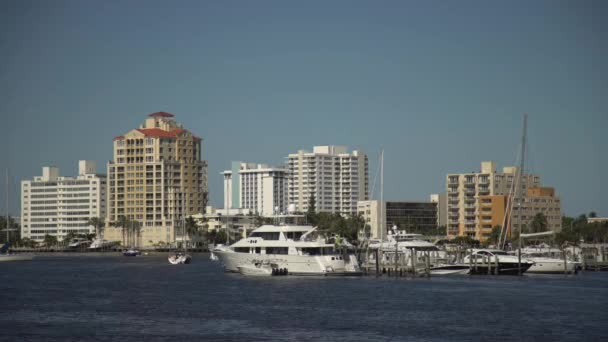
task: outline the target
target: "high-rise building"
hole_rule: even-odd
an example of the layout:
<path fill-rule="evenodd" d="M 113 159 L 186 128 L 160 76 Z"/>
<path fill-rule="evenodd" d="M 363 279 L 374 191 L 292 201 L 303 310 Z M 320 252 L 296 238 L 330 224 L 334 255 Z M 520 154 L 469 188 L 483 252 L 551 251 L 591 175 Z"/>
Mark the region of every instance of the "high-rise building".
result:
<path fill-rule="evenodd" d="M 95 233 L 95 227 L 88 225 L 88 220 L 93 217 L 106 217 L 106 175 L 96 173 L 96 162 L 81 160 L 79 164 L 78 175 L 74 177 L 65 177 L 59 176 L 59 168 L 47 166 L 42 168 L 42 176 L 37 176 L 32 180 L 25 180 L 21 182 L 21 236 L 38 241 L 43 241 L 46 234 L 57 237 L 61 241 L 68 233 L 83 234 Z"/>
<path fill-rule="evenodd" d="M 387 235 L 388 230 L 395 226 L 399 229 L 409 232 L 423 232 L 429 235 L 444 235 L 445 231 L 438 231 L 438 203 L 434 202 L 392 201 L 385 201 L 381 209 L 379 200 L 358 201 L 358 214 L 360 214 L 370 229 L 370 239 L 384 239 Z"/>
<path fill-rule="evenodd" d="M 105 236 L 109 240 L 122 240 L 122 229 L 110 225 L 122 216 L 140 222 L 142 229 L 137 245 L 148 245 L 160 242 L 171 243 L 182 238 L 181 229 L 177 230 L 185 216 L 204 212 L 207 200 L 207 163 L 201 158 L 202 150 L 202 139 L 194 135 L 175 121 L 172 114 L 164 112 L 151 113 L 140 127 L 113 139 L 114 159 L 108 163 L 108 225 Z"/>
<path fill-rule="evenodd" d="M 446 178 L 448 225 L 448 236 L 469 236 L 483 241 L 490 235 L 493 227 L 504 224 L 505 213 L 508 213 L 508 196 L 515 187 L 513 183 L 517 180 L 518 167 L 504 167 L 502 172 L 497 172 L 495 163 L 491 161 L 483 161 L 479 172 L 475 172 L 459 174 L 448 174 Z M 539 202 L 534 202 L 534 196 L 547 195 L 547 191 L 529 192 L 534 188 L 541 188 L 540 176 L 531 174 L 524 174 L 520 184 L 525 204 L 531 200 L 535 203 L 549 203 L 549 198 L 538 198 Z M 528 217 L 533 217 L 536 212 L 543 212 L 536 209 L 526 209 L 538 206 L 522 206 L 522 227 L 528 224 Z M 519 214 L 519 204 L 514 202 L 510 217 L 513 219 L 510 225 L 515 230 L 519 229 L 519 224 L 515 219 Z M 561 220 L 558 229 L 555 221 L 552 217 L 550 225 L 555 231 L 561 229 Z M 559 198 L 551 199 L 551 205 L 560 205 Z M 557 216 L 552 206 L 551 216 Z M 507 226 L 509 224 L 507 216 Z"/>
<path fill-rule="evenodd" d="M 314 194 L 316 210 L 320 212 L 327 212 L 347 214 L 355 214 L 357 210 L 357 201 L 368 200 L 369 176 L 368 157 L 360 151 L 347 152 L 346 147 L 340 146 L 315 146 L 312 153 L 301 150 L 288 156 L 288 205 L 294 204 L 296 211 L 303 212 L 308 209 L 309 198 Z"/>
<path fill-rule="evenodd" d="M 238 209 L 236 208 L 248 209 L 262 216 L 271 216 L 275 214 L 286 213 L 287 209 L 287 170 L 283 168 L 274 168 L 264 164 L 232 162 L 232 168 L 223 172 L 224 180 L 224 209 Z"/>
<path fill-rule="evenodd" d="M 437 224 L 439 227 L 443 227 L 445 231 L 442 233 L 447 234 L 447 197 L 446 193 L 442 193 L 438 194 L 430 194 L 430 202 L 437 203 Z"/>

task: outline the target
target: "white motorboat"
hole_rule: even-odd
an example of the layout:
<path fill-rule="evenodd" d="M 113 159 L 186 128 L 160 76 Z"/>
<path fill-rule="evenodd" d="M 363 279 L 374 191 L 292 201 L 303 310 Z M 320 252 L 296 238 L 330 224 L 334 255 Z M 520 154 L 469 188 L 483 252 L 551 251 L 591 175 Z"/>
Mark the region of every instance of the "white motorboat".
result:
<path fill-rule="evenodd" d="M 282 273 L 279 268 L 277 264 L 266 261 L 256 261 L 250 264 L 246 264 L 237 266 L 238 272 L 243 275 L 250 276 L 269 276 L 277 274 Z"/>
<path fill-rule="evenodd" d="M 291 275 L 318 275 L 331 276 L 358 275 L 362 275 L 356 256 L 341 248 L 339 238 L 335 243 L 331 243 L 322 236 L 316 229 L 311 226 L 281 225 L 263 225 L 252 232 L 249 237 L 240 240 L 230 246 L 219 246 L 213 249 L 212 253 L 219 258 L 228 272 L 239 272 L 238 266 L 251 264 L 257 261 L 275 263 L 278 268 Z"/>
<path fill-rule="evenodd" d="M 70 248 L 81 248 L 88 247 L 91 243 L 92 242 L 88 240 L 83 238 L 75 238 L 71 240 L 68 246 Z"/>
<path fill-rule="evenodd" d="M 109 248 L 113 246 L 117 245 L 117 242 L 114 242 L 101 239 L 94 239 L 89 247 L 89 249 L 100 249 Z"/>
<path fill-rule="evenodd" d="M 470 266 L 463 264 L 439 264 L 430 267 L 430 275 L 466 275 L 470 274 Z"/>
<path fill-rule="evenodd" d="M 564 262 L 562 251 L 555 248 L 548 248 L 544 247 L 540 248 L 530 247 L 522 248 L 521 252 L 523 258 L 533 261 L 535 263 L 526 271 L 529 273 L 548 274 L 571 273 L 575 273 L 580 263 L 574 261 L 566 260 Z"/>
<path fill-rule="evenodd" d="M 522 256 L 520 264 L 518 256 L 509 255 L 507 252 L 497 249 L 473 249 L 472 253 L 464 258 L 463 263 L 470 265 L 470 274 L 487 274 L 510 275 L 518 275 L 521 266 L 521 275 L 534 265 L 534 262 L 523 257 Z"/>
<path fill-rule="evenodd" d="M 169 263 L 174 265 L 179 264 L 190 264 L 192 259 L 190 255 L 183 253 L 174 253 L 176 254 L 171 254 L 168 258 Z"/>

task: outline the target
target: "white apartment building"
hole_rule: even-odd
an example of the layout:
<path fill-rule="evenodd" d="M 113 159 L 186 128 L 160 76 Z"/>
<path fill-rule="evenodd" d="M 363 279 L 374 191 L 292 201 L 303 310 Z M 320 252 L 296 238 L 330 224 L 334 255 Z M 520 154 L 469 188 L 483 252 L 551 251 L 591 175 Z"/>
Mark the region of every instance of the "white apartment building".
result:
<path fill-rule="evenodd" d="M 96 162 L 81 160 L 79 164 L 78 175 L 74 177 L 65 177 L 59 176 L 59 169 L 55 167 L 42 167 L 42 176 L 37 176 L 32 180 L 25 180 L 21 182 L 21 236 L 38 241 L 42 241 L 47 233 L 61 240 L 69 233 L 86 234 L 95 233 L 95 228 L 86 223 L 91 217 L 106 217 L 106 175 L 96 173 Z"/>
<path fill-rule="evenodd" d="M 285 213 L 287 209 L 287 170 L 283 168 L 276 168 L 263 164 L 237 162 L 232 162 L 231 170 L 227 170 L 222 173 L 224 177 L 224 208 L 229 209 L 248 209 L 257 214 L 264 216 L 271 216 L 275 214 Z"/>
<path fill-rule="evenodd" d="M 447 212 L 448 236 L 469 236 L 477 239 L 483 240 L 489 236 L 494 225 L 502 221 L 507 200 L 500 201 L 500 205 L 496 204 L 496 209 L 481 208 L 483 201 L 489 202 L 493 197 L 508 196 L 518 173 L 518 167 L 504 167 L 502 172 L 497 172 L 495 161 L 483 161 L 479 172 L 456 174 L 447 174 L 446 179 L 447 201 Z M 524 174 L 522 178 L 521 193 L 525 198 L 528 193 L 528 189 L 541 187 L 540 176 L 531 174 Z M 527 224 L 523 220 L 527 219 L 533 213 L 524 207 L 522 214 L 522 224 Z M 517 217 L 518 206 L 515 202 L 512 217 Z M 513 222 L 512 227 L 518 229 L 518 222 Z M 556 223 L 550 222 L 553 229 L 560 230 L 555 227 Z M 555 203 L 559 205 L 559 200 Z M 492 217 L 491 212 L 495 213 Z"/>
<path fill-rule="evenodd" d="M 302 150 L 288 156 L 288 204 L 293 204 L 296 211 L 303 212 L 307 211 L 310 195 L 314 194 L 316 202 L 316 211 L 321 212 L 327 212 L 347 214 L 355 214 L 357 210 L 357 202 L 367 200 L 369 189 L 369 168 L 367 156 L 359 150 L 348 153 L 345 146 L 315 146 L 312 153 Z"/>

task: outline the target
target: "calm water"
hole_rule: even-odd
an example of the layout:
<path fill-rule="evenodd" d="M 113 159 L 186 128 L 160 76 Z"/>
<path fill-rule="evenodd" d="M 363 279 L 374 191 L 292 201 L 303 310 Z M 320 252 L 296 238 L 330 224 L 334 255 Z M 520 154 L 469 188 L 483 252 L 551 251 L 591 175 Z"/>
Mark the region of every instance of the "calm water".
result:
<path fill-rule="evenodd" d="M 249 341 L 267 340 L 302 341 L 466 341 L 474 340 L 585 341 L 605 340 L 608 336 L 608 273 L 586 273 L 578 276 L 472 277 L 435 278 L 431 279 L 319 278 L 278 277 L 253 279 L 225 273 L 205 255 L 195 255 L 192 265 L 171 266 L 162 255 L 131 258 L 103 255 L 41 257 L 32 262 L 0 263 L 0 340 L 27 341 L 189 341 L 194 340 Z"/>

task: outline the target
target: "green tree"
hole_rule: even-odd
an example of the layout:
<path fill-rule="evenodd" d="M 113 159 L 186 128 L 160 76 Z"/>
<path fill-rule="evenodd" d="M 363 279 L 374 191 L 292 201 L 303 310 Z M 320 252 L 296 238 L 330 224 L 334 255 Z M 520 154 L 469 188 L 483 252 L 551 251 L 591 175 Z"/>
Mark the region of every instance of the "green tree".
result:
<path fill-rule="evenodd" d="M 589 219 L 590 218 L 596 218 L 597 216 L 596 212 L 592 211 L 588 214 Z"/>
<path fill-rule="evenodd" d="M 47 234 L 44 237 L 44 242 L 45 246 L 50 247 L 55 246 L 58 244 L 58 240 L 56 236 Z"/>
<path fill-rule="evenodd" d="M 494 226 L 491 232 L 486 241 L 488 245 L 489 244 L 493 244 L 495 245 L 497 244 L 500 237 L 502 228 L 500 225 L 495 225 L 497 226 Z"/>
<path fill-rule="evenodd" d="M 111 226 L 121 229 L 122 237 L 122 245 L 125 246 L 126 244 L 126 240 L 127 230 L 130 224 L 129 220 L 126 216 L 122 215 L 118 217 L 117 221 L 111 223 Z"/>
<path fill-rule="evenodd" d="M 195 246 L 198 245 L 200 239 L 201 233 L 200 227 L 198 225 L 195 219 L 191 216 L 190 216 L 185 219 L 185 223 L 186 233 L 188 236 L 191 242 L 193 242 Z"/>
<path fill-rule="evenodd" d="M 88 219 L 87 224 L 95 227 L 95 236 L 100 239 L 104 238 L 103 237 L 103 230 L 105 226 L 105 219 L 102 217 L 92 217 Z"/>
<path fill-rule="evenodd" d="M 452 243 L 460 245 L 466 247 L 476 247 L 480 245 L 479 241 L 469 236 L 458 236 L 451 240 Z"/>
<path fill-rule="evenodd" d="M 537 213 L 533 218 L 529 226 L 529 233 L 534 233 L 545 232 L 547 229 L 548 224 L 547 219 L 544 214 L 540 213 Z"/>
<path fill-rule="evenodd" d="M 307 220 L 310 225 L 317 226 L 319 223 L 319 216 L 317 212 L 316 211 L 316 201 L 315 194 L 311 193 L 309 198 L 307 211 L 306 216 Z"/>
<path fill-rule="evenodd" d="M 214 237 L 214 244 L 223 243 L 225 243 L 227 238 L 227 235 L 225 230 L 218 230 L 220 231 L 214 230 L 216 233 Z"/>
<path fill-rule="evenodd" d="M 13 217 L 9 216 L 8 219 L 9 232 L 8 237 L 12 244 L 16 244 L 20 240 L 21 236 L 20 231 L 20 226 L 19 222 L 14 219 Z M 6 217 L 1 215 L 0 220 L 0 243 L 3 244 L 7 241 L 7 233 L 6 231 L 7 227 Z"/>

